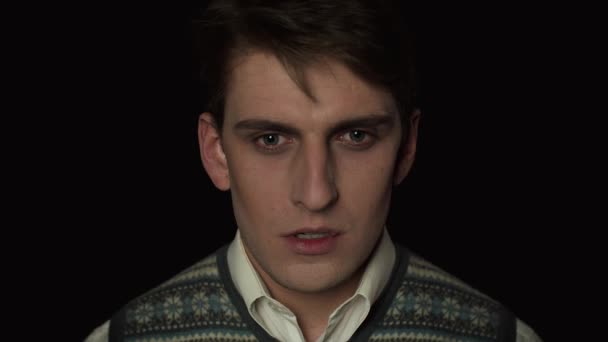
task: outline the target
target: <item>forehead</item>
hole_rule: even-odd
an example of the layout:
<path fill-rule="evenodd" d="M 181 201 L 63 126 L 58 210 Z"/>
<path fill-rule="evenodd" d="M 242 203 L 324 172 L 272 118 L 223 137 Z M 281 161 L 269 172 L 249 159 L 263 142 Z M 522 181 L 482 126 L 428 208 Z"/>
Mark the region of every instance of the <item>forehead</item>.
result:
<path fill-rule="evenodd" d="M 350 118 L 354 116 L 376 113 L 396 113 L 396 107 L 392 95 L 384 89 L 373 85 L 354 74 L 342 63 L 329 59 L 307 66 L 303 71 L 303 80 L 307 85 L 312 96 L 308 96 L 295 82 L 278 59 L 272 54 L 261 52 L 254 52 L 234 58 L 227 86 L 225 113 L 227 122 L 236 119 L 256 117 L 296 120 L 330 121 Z"/>

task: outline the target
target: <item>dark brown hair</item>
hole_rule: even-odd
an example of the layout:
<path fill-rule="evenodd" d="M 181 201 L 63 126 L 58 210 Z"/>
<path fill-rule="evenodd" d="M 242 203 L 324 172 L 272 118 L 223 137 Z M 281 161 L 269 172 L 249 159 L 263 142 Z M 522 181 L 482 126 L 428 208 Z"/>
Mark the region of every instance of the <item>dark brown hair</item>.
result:
<path fill-rule="evenodd" d="M 398 1 L 380 0 L 212 0 L 200 18 L 194 20 L 194 35 L 200 60 L 201 80 L 207 92 L 205 110 L 213 114 L 220 129 L 223 123 L 224 101 L 230 64 L 238 54 L 251 49 L 259 49 L 274 54 L 284 66 L 291 77 L 308 96 L 312 97 L 303 76 L 305 68 L 325 57 L 329 57 L 343 63 L 354 73 L 366 81 L 387 88 L 397 102 L 403 123 L 407 123 L 407 117 L 413 111 L 416 79 L 414 70 L 412 38 L 405 25 L 402 10 L 397 5 Z"/>

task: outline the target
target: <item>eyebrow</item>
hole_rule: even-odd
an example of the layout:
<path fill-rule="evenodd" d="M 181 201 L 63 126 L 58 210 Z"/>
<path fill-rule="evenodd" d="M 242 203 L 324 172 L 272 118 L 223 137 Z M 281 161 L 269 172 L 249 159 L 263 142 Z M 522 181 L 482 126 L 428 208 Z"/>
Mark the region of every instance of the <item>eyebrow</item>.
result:
<path fill-rule="evenodd" d="M 331 135 L 350 129 L 357 128 L 370 128 L 385 125 L 391 127 L 395 121 L 395 114 L 385 113 L 387 114 L 373 114 L 362 117 L 349 119 L 338 122 L 329 130 Z M 234 125 L 234 130 L 245 130 L 268 131 L 283 133 L 290 135 L 301 135 L 301 130 L 287 124 L 276 121 L 265 119 L 246 119 L 238 122 Z"/>

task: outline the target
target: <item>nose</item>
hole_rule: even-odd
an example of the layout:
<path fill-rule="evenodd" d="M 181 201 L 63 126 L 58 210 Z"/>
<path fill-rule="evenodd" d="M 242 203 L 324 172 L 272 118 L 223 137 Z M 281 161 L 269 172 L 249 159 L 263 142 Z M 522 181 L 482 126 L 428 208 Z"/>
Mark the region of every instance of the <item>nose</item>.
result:
<path fill-rule="evenodd" d="M 338 190 L 335 183 L 335 164 L 331 157 L 331 153 L 325 144 L 320 143 L 313 146 L 301 146 L 292 166 L 293 173 L 292 182 L 291 200 L 296 205 L 312 212 L 320 212 L 329 209 L 338 199 Z"/>

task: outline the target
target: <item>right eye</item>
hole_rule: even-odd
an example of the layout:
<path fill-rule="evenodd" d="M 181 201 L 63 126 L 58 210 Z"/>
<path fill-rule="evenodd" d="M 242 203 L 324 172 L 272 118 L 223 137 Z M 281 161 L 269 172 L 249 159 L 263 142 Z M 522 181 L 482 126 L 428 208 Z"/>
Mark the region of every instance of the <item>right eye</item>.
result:
<path fill-rule="evenodd" d="M 254 140 L 255 145 L 263 151 L 268 152 L 273 152 L 279 149 L 288 142 L 287 138 L 277 133 L 268 133 L 257 136 Z"/>
<path fill-rule="evenodd" d="M 261 139 L 264 145 L 277 145 L 279 142 L 279 135 L 275 134 L 266 134 L 262 136 Z"/>

